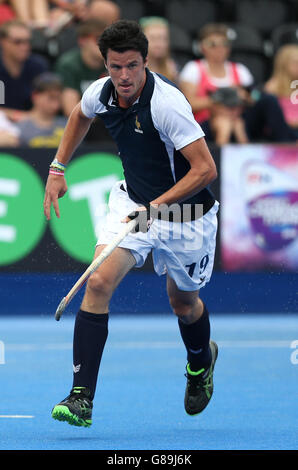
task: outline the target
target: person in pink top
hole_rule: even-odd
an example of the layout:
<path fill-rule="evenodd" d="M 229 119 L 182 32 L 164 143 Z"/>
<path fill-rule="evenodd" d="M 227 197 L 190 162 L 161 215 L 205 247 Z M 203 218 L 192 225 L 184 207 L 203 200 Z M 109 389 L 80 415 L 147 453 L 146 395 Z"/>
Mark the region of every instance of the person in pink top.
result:
<path fill-rule="evenodd" d="M 202 122 L 210 117 L 210 113 L 214 104 L 211 94 L 221 87 L 247 87 L 252 85 L 254 81 L 252 74 L 246 66 L 242 64 L 229 61 L 228 59 L 231 49 L 231 45 L 228 36 L 228 29 L 225 25 L 219 24 L 208 24 L 200 31 L 200 51 L 203 56 L 203 59 L 194 60 L 187 63 L 182 70 L 180 74 L 180 87 L 191 103 L 196 118 L 198 122 Z"/>
<path fill-rule="evenodd" d="M 179 86 L 191 105 L 195 119 L 199 122 L 206 134 L 207 140 L 212 140 L 218 145 L 223 145 L 230 142 L 245 143 L 252 141 L 268 140 L 275 142 L 291 142 L 297 140 L 285 120 L 281 108 L 276 97 L 261 90 L 254 90 L 254 77 L 246 65 L 229 60 L 231 49 L 231 42 L 229 38 L 229 28 L 222 23 L 206 24 L 200 31 L 198 44 L 202 58 L 186 63 L 179 75 Z"/>
<path fill-rule="evenodd" d="M 215 139 L 218 144 L 223 144 L 230 139 L 231 134 L 234 133 L 236 140 L 240 142 L 244 142 L 248 140 L 246 134 L 243 121 L 241 117 L 242 110 L 242 106 L 225 106 L 223 103 L 219 104 L 213 98 L 213 93 L 220 88 L 234 88 L 241 98 L 245 93 L 244 89 L 252 85 L 254 81 L 252 74 L 246 66 L 242 64 L 233 62 L 228 60 L 230 53 L 231 47 L 228 35 L 228 28 L 222 24 L 207 24 L 200 32 L 199 48 L 203 58 L 191 61 L 185 65 L 180 74 L 180 87 L 191 104 L 196 120 L 200 123 L 211 119 L 211 126 L 215 132 Z"/>

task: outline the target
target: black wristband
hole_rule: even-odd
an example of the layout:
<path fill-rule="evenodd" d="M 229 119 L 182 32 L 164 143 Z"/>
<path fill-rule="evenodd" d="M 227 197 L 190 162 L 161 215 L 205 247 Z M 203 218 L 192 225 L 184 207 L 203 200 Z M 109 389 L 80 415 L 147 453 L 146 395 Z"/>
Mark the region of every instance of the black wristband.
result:
<path fill-rule="evenodd" d="M 127 217 L 132 220 L 136 219 L 137 217 L 138 221 L 138 222 L 132 233 L 142 232 L 145 233 L 148 231 L 153 221 L 151 212 L 152 206 L 149 204 L 145 204 L 142 206 L 146 208 L 146 210 L 136 210 L 130 213 Z"/>

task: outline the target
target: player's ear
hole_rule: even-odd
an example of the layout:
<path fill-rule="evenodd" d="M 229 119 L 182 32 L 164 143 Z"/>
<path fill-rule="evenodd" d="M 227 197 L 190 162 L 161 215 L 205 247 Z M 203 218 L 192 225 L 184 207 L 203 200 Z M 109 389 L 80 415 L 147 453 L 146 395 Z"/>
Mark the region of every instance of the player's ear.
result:
<path fill-rule="evenodd" d="M 148 65 L 148 55 L 144 60 L 144 67 L 147 67 Z"/>

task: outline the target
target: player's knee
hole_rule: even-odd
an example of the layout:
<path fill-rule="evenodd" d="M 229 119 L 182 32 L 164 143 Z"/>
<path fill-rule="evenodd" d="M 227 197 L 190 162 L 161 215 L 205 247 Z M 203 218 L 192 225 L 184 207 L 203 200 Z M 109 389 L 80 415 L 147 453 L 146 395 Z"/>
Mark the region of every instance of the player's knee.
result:
<path fill-rule="evenodd" d="M 174 314 L 179 318 L 181 319 L 189 317 L 192 313 L 194 308 L 194 306 L 193 302 L 188 302 L 182 301 L 178 298 L 174 296 L 169 296 L 169 301 Z"/>
<path fill-rule="evenodd" d="M 89 278 L 87 286 L 87 289 L 93 293 L 95 295 L 103 297 L 110 297 L 111 293 L 111 284 L 108 279 L 107 279 L 99 272 L 94 272 Z"/>

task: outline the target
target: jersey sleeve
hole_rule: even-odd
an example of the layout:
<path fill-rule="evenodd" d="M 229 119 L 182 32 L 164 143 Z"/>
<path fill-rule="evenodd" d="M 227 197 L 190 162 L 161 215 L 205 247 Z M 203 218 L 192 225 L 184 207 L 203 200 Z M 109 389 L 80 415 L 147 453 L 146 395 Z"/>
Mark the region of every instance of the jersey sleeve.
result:
<path fill-rule="evenodd" d="M 177 151 L 198 139 L 204 137 L 205 134 L 200 126 L 194 118 L 191 106 L 183 94 L 177 89 L 171 86 L 167 93 L 161 94 L 153 100 L 151 109 L 153 121 L 156 128 L 164 137 L 164 140 L 170 140 Z"/>
<path fill-rule="evenodd" d="M 92 83 L 86 90 L 83 94 L 81 101 L 81 109 L 84 115 L 90 119 L 95 117 L 96 115 L 104 110 L 104 105 L 100 101 L 100 95 L 102 88 L 105 79 L 99 79 Z"/>

